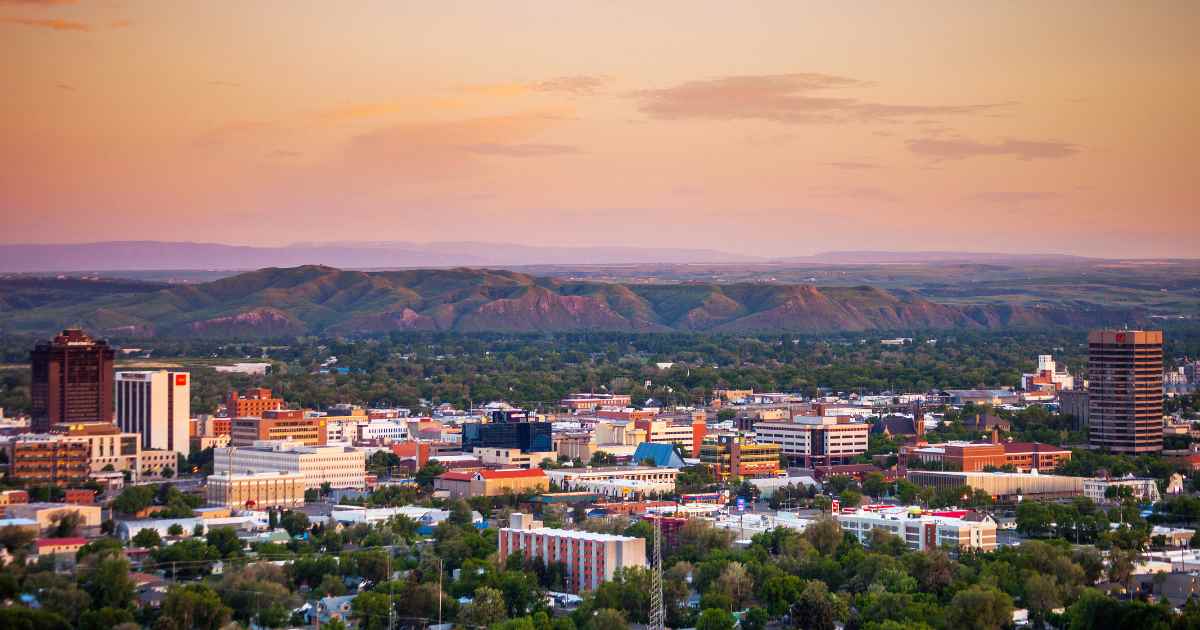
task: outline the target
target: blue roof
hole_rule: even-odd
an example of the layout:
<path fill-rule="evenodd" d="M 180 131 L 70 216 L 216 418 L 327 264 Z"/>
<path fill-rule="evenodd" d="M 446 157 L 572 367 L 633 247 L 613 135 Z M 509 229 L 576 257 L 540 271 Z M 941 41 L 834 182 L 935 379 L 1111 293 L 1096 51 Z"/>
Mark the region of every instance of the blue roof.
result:
<path fill-rule="evenodd" d="M 680 468 L 685 466 L 684 460 L 674 445 L 644 442 L 636 448 L 632 459 L 634 463 L 640 463 L 648 459 L 653 460 L 655 466 Z"/>

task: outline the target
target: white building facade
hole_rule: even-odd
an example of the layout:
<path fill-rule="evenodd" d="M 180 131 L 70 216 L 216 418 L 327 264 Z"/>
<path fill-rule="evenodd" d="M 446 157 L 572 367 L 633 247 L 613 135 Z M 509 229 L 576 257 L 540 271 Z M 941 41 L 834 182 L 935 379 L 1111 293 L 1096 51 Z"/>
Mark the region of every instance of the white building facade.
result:
<path fill-rule="evenodd" d="M 142 435 L 142 449 L 170 450 L 187 456 L 190 451 L 189 431 L 190 411 L 190 373 L 160 370 L 156 371 L 119 371 L 115 373 L 115 394 L 114 399 L 116 423 L 123 431 Z"/>
<path fill-rule="evenodd" d="M 365 488 L 365 452 L 354 448 L 342 446 L 305 446 L 293 441 L 260 441 L 249 447 L 230 447 L 214 449 L 214 473 L 248 474 L 270 472 L 294 472 L 302 474 L 305 479 L 305 488 L 320 488 L 323 483 L 329 483 L 331 488 Z"/>

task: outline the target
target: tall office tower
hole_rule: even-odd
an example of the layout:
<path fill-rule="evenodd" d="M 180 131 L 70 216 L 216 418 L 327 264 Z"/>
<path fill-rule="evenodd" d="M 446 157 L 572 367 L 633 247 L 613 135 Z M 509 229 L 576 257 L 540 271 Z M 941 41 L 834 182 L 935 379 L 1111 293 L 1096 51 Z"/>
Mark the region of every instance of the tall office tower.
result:
<path fill-rule="evenodd" d="M 116 373 L 116 411 L 117 423 L 123 431 L 142 434 L 142 448 L 149 449 L 171 450 L 186 455 L 190 452 L 189 432 L 190 410 L 190 376 L 188 372 L 154 371 L 124 371 Z"/>
<path fill-rule="evenodd" d="M 1089 333 L 1088 392 L 1089 442 L 1093 446 L 1123 453 L 1145 453 L 1160 452 L 1163 447 L 1163 363 L 1161 331 L 1146 331 L 1100 330 Z"/>
<path fill-rule="evenodd" d="M 54 425 L 73 422 L 113 421 L 113 376 L 114 352 L 105 341 L 93 339 L 79 329 L 67 329 L 48 342 L 39 342 L 30 353 L 32 369 L 31 393 L 32 413 L 32 430 L 37 433 L 47 432 Z"/>

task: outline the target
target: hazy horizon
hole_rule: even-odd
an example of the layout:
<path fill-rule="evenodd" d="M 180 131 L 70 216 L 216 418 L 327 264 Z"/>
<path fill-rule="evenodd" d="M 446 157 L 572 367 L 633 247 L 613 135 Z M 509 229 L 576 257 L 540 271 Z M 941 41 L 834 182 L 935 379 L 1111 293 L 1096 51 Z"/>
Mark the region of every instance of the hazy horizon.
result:
<path fill-rule="evenodd" d="M 0 0 L 0 78 L 9 89 L 0 107 L 0 205 L 5 243 L 184 241 L 276 247 L 298 242 L 393 241 L 424 243 L 475 241 L 542 247 L 627 247 L 714 250 L 769 259 L 834 251 L 925 251 L 1063 254 L 1108 258 L 1195 257 L 1200 233 L 1200 129 L 1193 113 L 1200 91 L 1200 4 L 1163 1 L 1131 4 L 1021 2 L 971 5 L 943 1 L 857 7 L 770 1 L 752 6 L 609 2 L 404 5 L 380 0 L 339 7 L 316 2 L 181 3 Z"/>

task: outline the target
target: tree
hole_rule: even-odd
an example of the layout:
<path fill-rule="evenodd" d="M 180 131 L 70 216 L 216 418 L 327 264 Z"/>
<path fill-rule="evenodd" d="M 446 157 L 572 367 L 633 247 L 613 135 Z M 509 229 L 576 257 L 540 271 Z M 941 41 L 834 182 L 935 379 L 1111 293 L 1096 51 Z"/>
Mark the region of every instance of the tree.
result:
<path fill-rule="evenodd" d="M 717 588 L 731 599 L 735 610 L 740 610 L 744 608 L 745 603 L 752 598 L 754 584 L 753 579 L 747 571 L 741 562 L 730 562 L 725 567 L 717 581 Z"/>
<path fill-rule="evenodd" d="M 164 466 L 161 471 L 160 474 L 162 478 L 167 479 L 172 478 L 175 474 L 174 469 L 170 466 Z"/>
<path fill-rule="evenodd" d="M 315 488 L 309 488 L 304 491 L 304 501 L 307 503 L 314 503 L 320 501 L 319 491 Z"/>
<path fill-rule="evenodd" d="M 289 510 L 284 512 L 280 518 L 280 526 L 284 528 L 292 536 L 296 536 L 308 530 L 310 526 L 310 522 L 308 516 L 302 512 Z"/>
<path fill-rule="evenodd" d="M 238 537 L 233 527 L 217 527 L 210 530 L 206 537 L 207 543 L 217 549 L 218 553 L 224 558 L 228 558 L 240 555 L 243 549 L 243 542 Z"/>
<path fill-rule="evenodd" d="M 839 523 L 833 518 L 825 516 L 817 519 L 806 528 L 803 533 L 806 540 L 822 555 L 832 555 L 842 540 L 842 530 Z"/>
<path fill-rule="evenodd" d="M 216 592 L 209 586 L 202 584 L 186 584 L 188 585 L 171 587 L 163 603 L 158 627 L 168 630 L 189 630 L 194 629 L 217 630 L 229 622 L 232 615 L 232 609 L 224 604 Z"/>
<path fill-rule="evenodd" d="M 427 490 L 433 487 L 435 479 L 446 471 L 445 467 L 439 463 L 435 462 L 428 462 L 418 470 L 415 476 L 416 481 L 423 489 Z"/>
<path fill-rule="evenodd" d="M 765 630 L 770 620 L 771 615 L 765 609 L 758 607 L 752 607 L 743 616 L 740 623 L 741 630 Z"/>
<path fill-rule="evenodd" d="M 1008 626 L 1012 620 L 1013 600 L 1007 594 L 994 588 L 976 585 L 959 592 L 954 596 L 946 610 L 946 616 L 949 627 L 964 630 L 999 630 Z"/>
<path fill-rule="evenodd" d="M 132 624 L 135 620 L 133 615 L 128 609 L 105 607 L 98 610 L 89 610 L 82 613 L 79 619 L 79 630 L 111 630 L 123 624 Z"/>
<path fill-rule="evenodd" d="M 1061 605 L 1061 599 L 1057 581 L 1051 576 L 1040 573 L 1032 573 L 1024 582 L 1024 603 L 1029 612 L 1030 618 L 1037 629 L 1045 628 L 1046 617 L 1051 610 Z"/>
<path fill-rule="evenodd" d="M 696 630 L 733 630 L 735 626 L 735 620 L 733 616 L 730 612 L 720 609 L 710 608 L 701 612 L 695 626 Z"/>
<path fill-rule="evenodd" d="M 352 614 L 359 622 L 359 628 L 366 630 L 381 630 L 388 627 L 388 622 L 390 615 L 392 603 L 387 594 L 369 591 L 358 594 L 351 602 Z"/>
<path fill-rule="evenodd" d="M 147 549 L 160 546 L 163 542 L 157 529 L 151 528 L 143 528 L 135 535 L 131 539 L 136 546 Z"/>
<path fill-rule="evenodd" d="M 0 528 L 0 543 L 7 552 L 14 553 L 24 550 L 32 544 L 37 536 L 36 532 L 27 529 L 11 525 Z"/>
<path fill-rule="evenodd" d="M 57 522 L 53 530 L 52 537 L 63 538 L 76 536 L 82 520 L 82 518 L 77 511 L 71 511 L 62 514 L 57 518 Z"/>
<path fill-rule="evenodd" d="M 451 504 L 450 509 L 450 513 L 447 519 L 449 523 L 460 526 L 471 526 L 473 523 L 473 516 L 471 508 L 466 501 L 459 499 Z"/>
<path fill-rule="evenodd" d="M 600 450 L 593 453 L 589 463 L 590 466 L 608 466 L 615 465 L 617 461 L 615 456 L 605 451 Z"/>
<path fill-rule="evenodd" d="M 110 557 L 101 558 L 90 571 L 85 571 L 82 580 L 82 587 L 91 596 L 93 607 L 121 609 L 132 606 L 136 587 L 129 575 L 129 563 L 122 557 Z"/>
<path fill-rule="evenodd" d="M 485 586 L 476 589 L 473 600 L 460 611 L 459 620 L 463 625 L 486 627 L 502 621 L 506 618 L 506 606 L 503 593 L 499 590 Z"/>
<path fill-rule="evenodd" d="M 836 618 L 837 610 L 824 583 L 816 580 L 809 580 L 798 598 L 791 608 L 789 615 L 794 627 L 801 630 L 833 630 L 836 626 Z"/>
<path fill-rule="evenodd" d="M 887 489 L 888 485 L 883 475 L 878 472 L 873 472 L 866 475 L 862 483 L 863 491 L 873 498 L 879 498 L 883 496 Z"/>
<path fill-rule="evenodd" d="M 603 608 L 593 612 L 592 615 L 583 626 L 583 630 L 624 630 L 629 627 L 624 615 L 621 611 L 609 608 Z"/>
<path fill-rule="evenodd" d="M 177 523 L 173 523 L 168 529 L 168 534 L 171 536 L 182 536 L 184 532 L 184 529 L 181 524 Z"/>

